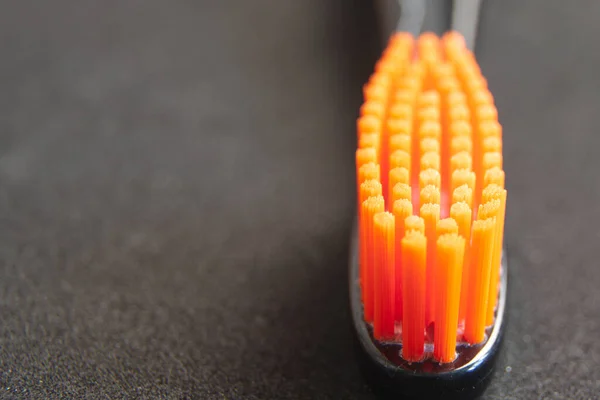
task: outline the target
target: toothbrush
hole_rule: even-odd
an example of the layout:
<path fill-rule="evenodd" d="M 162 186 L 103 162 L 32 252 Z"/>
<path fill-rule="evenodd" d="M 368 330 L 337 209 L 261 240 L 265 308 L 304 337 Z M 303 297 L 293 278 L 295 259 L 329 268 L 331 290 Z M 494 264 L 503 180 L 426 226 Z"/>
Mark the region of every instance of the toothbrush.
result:
<path fill-rule="evenodd" d="M 409 32 L 394 33 L 364 90 L 364 100 L 357 123 L 358 141 L 356 156 L 358 212 L 358 226 L 350 268 L 350 290 L 354 327 L 357 334 L 362 367 L 367 379 L 378 392 L 409 398 L 472 399 L 483 392 L 491 378 L 505 327 L 507 269 L 503 249 L 504 220 L 506 207 L 502 150 L 502 130 L 492 96 L 474 56 L 459 33 L 452 31 L 440 38 L 432 33 L 425 33 L 415 39 Z"/>

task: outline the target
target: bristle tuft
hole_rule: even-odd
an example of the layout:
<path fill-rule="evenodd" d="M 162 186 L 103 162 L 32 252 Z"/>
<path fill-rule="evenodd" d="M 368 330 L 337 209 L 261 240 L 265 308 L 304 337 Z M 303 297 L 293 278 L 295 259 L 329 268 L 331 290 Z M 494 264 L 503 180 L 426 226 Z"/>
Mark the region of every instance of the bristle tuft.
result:
<path fill-rule="evenodd" d="M 412 231 L 416 231 L 425 234 L 425 224 L 424 219 L 418 216 L 413 215 L 409 215 L 405 220 L 405 224 L 406 234 L 407 234 Z"/>
<path fill-rule="evenodd" d="M 426 296 L 426 257 L 427 241 L 424 235 L 420 232 L 413 230 L 404 237 L 401 242 L 402 260 L 402 282 L 403 304 L 402 357 L 406 360 L 411 362 L 420 361 L 424 355 L 425 306 Z"/>
<path fill-rule="evenodd" d="M 451 155 L 454 155 L 458 153 L 465 152 L 471 155 L 472 149 L 472 141 L 470 137 L 464 136 L 459 136 L 451 138 Z"/>
<path fill-rule="evenodd" d="M 364 236 L 362 241 L 364 244 L 364 276 L 361 276 L 361 283 L 363 294 L 363 298 L 365 318 L 368 322 L 373 320 L 374 304 L 374 286 L 373 277 L 375 252 L 374 243 L 374 232 L 373 221 L 374 215 L 384 211 L 384 200 L 383 196 L 370 197 L 362 203 L 361 224 Z"/>
<path fill-rule="evenodd" d="M 434 358 L 442 363 L 448 363 L 454 360 L 456 344 L 456 328 L 458 324 L 458 311 L 460 299 L 460 295 L 463 261 L 465 246 L 465 239 L 456 233 L 448 233 L 438 236 L 436 254 L 437 260 L 435 274 L 436 281 L 434 293 L 435 313 Z"/>
<path fill-rule="evenodd" d="M 440 168 L 440 154 L 436 152 L 426 152 L 421 158 L 421 162 L 420 169 L 423 170 L 428 169 L 432 169 L 439 170 Z"/>
<path fill-rule="evenodd" d="M 437 227 L 438 222 L 440 218 L 440 205 L 429 203 L 421 205 L 420 214 L 425 223 L 425 234 L 427 238 L 427 273 L 426 318 L 426 324 L 433 322 L 434 314 L 434 304 L 432 298 L 432 294 L 434 290 L 434 270 L 436 261 L 435 258 L 435 246 Z"/>
<path fill-rule="evenodd" d="M 395 220 L 393 215 L 388 212 L 381 212 L 374 215 L 374 278 L 374 311 L 373 330 L 375 338 L 381 340 L 388 339 L 392 339 L 394 336 L 395 322 L 394 324 L 395 314 L 394 310 L 395 304 L 395 237 Z"/>
<path fill-rule="evenodd" d="M 463 185 L 466 185 L 472 189 L 475 189 L 475 185 L 476 179 L 475 173 L 469 170 L 465 169 L 459 169 L 452 172 L 452 177 L 451 188 L 452 194 L 456 188 Z"/>
<path fill-rule="evenodd" d="M 422 139 L 420 143 L 421 154 L 424 154 L 428 152 L 432 152 L 439 153 L 440 151 L 440 143 L 437 139 L 429 137 L 425 137 L 427 138 Z"/>
<path fill-rule="evenodd" d="M 472 226 L 471 259 L 472 266 L 469 271 L 469 275 L 467 279 L 467 292 L 468 300 L 466 306 L 465 328 L 464 339 L 470 344 L 476 344 L 483 341 L 485 333 L 487 307 L 494 239 L 494 231 L 496 224 L 496 218 L 490 218 L 488 219 L 475 221 Z"/>
<path fill-rule="evenodd" d="M 411 150 L 411 138 L 410 134 L 405 134 L 399 133 L 401 134 L 395 134 L 390 136 L 389 143 L 389 150 L 391 155 L 398 150 L 402 150 L 410 154 Z"/>
<path fill-rule="evenodd" d="M 395 150 L 390 156 L 390 168 L 394 168 L 401 167 L 410 170 L 411 166 L 411 160 L 410 153 L 404 150 Z"/>
<path fill-rule="evenodd" d="M 426 138 L 430 138 L 435 139 L 439 141 L 441 137 L 441 128 L 439 122 L 436 122 L 440 120 L 439 111 L 434 108 L 428 108 L 420 111 L 419 117 L 422 121 L 419 128 L 419 137 L 422 139 Z"/>
<path fill-rule="evenodd" d="M 473 190 L 466 184 L 457 187 L 454 191 L 452 195 L 452 204 L 456 203 L 463 202 L 471 207 L 473 203 Z"/>
<path fill-rule="evenodd" d="M 419 185 L 422 189 L 428 186 L 434 186 L 440 189 L 441 187 L 441 176 L 438 170 L 430 168 L 431 169 L 422 170 L 419 175 Z"/>
<path fill-rule="evenodd" d="M 491 184 L 494 184 L 504 188 L 505 182 L 505 173 L 501 168 L 497 167 L 492 167 L 494 168 L 489 169 L 485 172 L 484 181 L 484 186 L 487 186 Z"/>
<path fill-rule="evenodd" d="M 410 120 L 400 119 L 388 119 L 386 125 L 389 135 L 411 135 L 412 129 L 412 124 Z"/>
<path fill-rule="evenodd" d="M 402 182 L 398 182 L 393 186 L 392 203 L 393 204 L 397 201 L 403 199 L 410 201 L 412 200 L 412 191 L 411 186 L 407 184 Z"/>
<path fill-rule="evenodd" d="M 440 220 L 437 225 L 437 235 L 439 236 L 447 234 L 458 234 L 458 225 L 456 221 L 452 218 L 446 218 Z"/>
<path fill-rule="evenodd" d="M 367 101 L 361 106 L 360 111 L 360 116 L 373 116 L 380 119 L 380 120 L 384 118 L 386 111 L 385 104 L 377 101 Z"/>
<path fill-rule="evenodd" d="M 371 162 L 363 165 L 359 168 L 359 182 L 364 182 L 364 181 L 373 179 L 376 180 L 380 180 L 380 170 L 379 165 Z"/>
<path fill-rule="evenodd" d="M 451 170 L 454 171 L 460 169 L 471 170 L 472 166 L 472 161 L 470 153 L 465 151 L 455 154 L 451 158 Z"/>
<path fill-rule="evenodd" d="M 423 206 L 427 206 L 435 204 L 439 206 L 441 198 L 440 191 L 438 187 L 433 185 L 429 185 L 420 190 L 420 202 Z"/>

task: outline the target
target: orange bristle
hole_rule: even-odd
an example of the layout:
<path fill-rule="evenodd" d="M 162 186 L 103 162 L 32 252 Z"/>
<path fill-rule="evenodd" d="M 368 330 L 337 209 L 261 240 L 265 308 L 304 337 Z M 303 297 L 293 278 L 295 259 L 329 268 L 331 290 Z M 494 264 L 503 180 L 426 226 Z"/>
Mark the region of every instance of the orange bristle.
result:
<path fill-rule="evenodd" d="M 405 103 L 401 103 L 397 102 L 390 107 L 388 114 L 390 118 L 410 121 L 413 117 L 413 109 L 411 105 Z"/>
<path fill-rule="evenodd" d="M 389 137 L 389 150 L 391 155 L 398 150 L 402 150 L 408 152 L 410 155 L 411 149 L 411 138 L 410 134 L 405 134 L 399 133 L 401 134 L 395 134 Z"/>
<path fill-rule="evenodd" d="M 438 237 L 442 235 L 449 234 L 458 234 L 458 225 L 456 221 L 452 218 L 445 218 L 440 220 L 439 219 L 437 226 L 437 235 Z"/>
<path fill-rule="evenodd" d="M 495 167 L 502 168 L 503 162 L 503 155 L 499 152 L 488 152 L 483 155 L 482 166 L 482 170 L 485 171 Z M 483 171 L 482 175 L 485 173 Z"/>
<path fill-rule="evenodd" d="M 381 86 L 386 87 L 390 86 L 392 81 L 391 78 L 392 73 L 385 71 L 391 67 L 389 63 L 378 63 L 376 66 L 376 72 L 370 76 L 367 85 L 372 86 Z"/>
<path fill-rule="evenodd" d="M 452 138 L 463 137 L 471 139 L 472 137 L 472 130 L 471 126 L 469 122 L 464 120 L 455 120 L 457 121 L 452 121 L 449 133 Z"/>
<path fill-rule="evenodd" d="M 484 204 L 493 200 L 501 200 L 502 194 L 504 190 L 500 185 L 494 184 L 490 184 L 485 187 L 485 188 L 482 193 L 482 203 L 485 203 Z"/>
<path fill-rule="evenodd" d="M 418 49 L 419 57 L 424 61 L 425 67 L 424 85 L 427 90 L 433 89 L 435 86 L 435 78 L 433 72 L 435 65 L 438 64 L 441 58 L 441 51 L 439 39 L 432 33 L 423 33 L 420 37 L 418 43 Z"/>
<path fill-rule="evenodd" d="M 434 152 L 439 153 L 440 151 L 440 144 L 439 140 L 430 137 L 426 137 L 420 141 L 420 150 L 421 154 L 423 154 L 429 152 Z"/>
<path fill-rule="evenodd" d="M 481 138 L 494 137 L 502 138 L 502 127 L 497 121 L 493 120 L 486 120 L 478 123 L 478 132 Z"/>
<path fill-rule="evenodd" d="M 462 121 L 470 121 L 470 112 L 468 107 L 464 104 L 454 104 L 448 111 L 448 118 L 451 123 Z"/>
<path fill-rule="evenodd" d="M 424 355 L 424 346 L 426 286 L 426 263 L 427 241 L 423 233 L 415 230 L 410 230 L 401 241 L 402 267 L 402 302 L 403 306 L 402 321 L 402 357 L 406 360 L 411 362 L 420 361 Z"/>
<path fill-rule="evenodd" d="M 406 72 L 406 76 L 414 78 L 419 82 L 419 85 L 422 85 L 423 79 L 425 72 L 425 68 L 422 60 L 418 59 L 413 59 L 411 63 L 407 67 Z"/>
<path fill-rule="evenodd" d="M 374 226 L 373 221 L 374 215 L 384 211 L 384 200 L 383 196 L 370 197 L 362 203 L 361 224 L 363 226 L 365 245 L 365 264 L 364 281 L 361 281 L 362 290 L 363 294 L 364 312 L 365 319 L 370 322 L 373 321 L 374 305 L 374 265 L 375 259 L 374 236 Z"/>
<path fill-rule="evenodd" d="M 487 121 L 497 121 L 498 115 L 496 107 L 492 104 L 480 104 L 475 110 L 476 114 L 475 115 L 476 119 L 480 122 Z"/>
<path fill-rule="evenodd" d="M 496 227 L 494 248 L 492 260 L 492 267 L 488 300 L 488 306 L 486 320 L 486 324 L 490 326 L 493 322 L 497 296 L 497 292 L 500 270 L 500 265 L 502 254 L 502 245 L 506 199 L 506 190 L 495 184 L 490 184 L 484 190 L 482 194 L 482 199 L 484 210 L 479 212 L 478 218 L 483 219 L 487 217 L 495 216 L 499 222 Z M 484 208 L 489 204 L 487 210 Z"/>
<path fill-rule="evenodd" d="M 421 110 L 419 116 L 420 122 L 419 126 L 418 133 L 420 140 L 427 138 L 431 138 L 435 139 L 439 141 L 441 138 L 441 128 L 439 120 L 439 112 L 434 108 L 427 108 Z"/>
<path fill-rule="evenodd" d="M 378 180 L 372 179 L 371 180 L 367 180 L 363 182 L 360 186 L 360 193 L 359 200 L 360 204 L 361 204 L 370 197 L 382 196 L 382 188 L 381 184 Z"/>
<path fill-rule="evenodd" d="M 433 166 L 427 166 L 423 167 L 422 162 L 422 157 L 426 154 L 435 154 L 430 156 L 429 157 L 429 162 L 436 162 L 432 159 L 437 157 L 437 164 L 434 164 L 434 169 L 439 170 L 439 151 L 422 152 L 421 147 L 421 142 L 425 139 L 429 139 L 436 140 L 439 144 L 441 137 L 441 128 L 439 120 L 439 112 L 434 108 L 427 108 L 426 110 L 432 110 L 432 115 L 428 116 L 429 112 L 426 112 L 420 116 L 424 118 L 418 125 L 417 138 L 414 138 L 413 149 L 413 154 L 417 154 L 419 156 L 413 157 L 413 169 L 412 174 L 413 178 L 412 182 L 415 186 L 418 182 L 419 172 L 424 169 L 431 168 Z"/>
<path fill-rule="evenodd" d="M 402 88 L 397 90 L 396 90 L 393 95 L 393 101 L 396 103 L 400 103 L 404 104 L 413 105 L 415 102 L 417 94 L 416 90 L 412 90 L 408 88 Z"/>
<path fill-rule="evenodd" d="M 376 153 L 375 149 L 371 148 L 365 148 L 361 149 L 357 149 L 355 154 L 357 187 L 360 195 L 360 186 L 365 179 L 363 175 L 363 181 L 361 181 L 361 176 L 360 169 L 363 165 L 371 163 L 374 164 L 376 163 Z M 358 205 L 362 204 L 359 201 Z"/>
<path fill-rule="evenodd" d="M 480 205 L 477 216 L 477 220 L 484 220 L 490 218 L 494 218 L 498 221 L 500 217 L 501 205 L 501 200 L 497 198 L 489 199 L 486 203 Z M 499 270 L 499 264 L 497 268 L 494 263 L 496 251 L 500 255 L 502 249 L 495 247 L 499 245 L 498 240 L 499 230 L 500 224 L 496 223 L 495 227 L 492 254 L 492 258 L 489 290 L 496 287 L 497 281 L 494 272 Z M 492 307 L 491 311 L 493 314 L 493 308 L 496 304 L 489 304 L 489 293 L 488 296 L 488 307 L 486 313 L 486 325 L 487 323 L 488 315 L 490 311 L 489 308 Z"/>
<path fill-rule="evenodd" d="M 396 167 L 391 170 L 389 174 L 388 191 L 389 189 L 392 193 L 388 195 L 388 208 L 390 208 L 394 200 L 394 196 L 393 191 L 395 187 L 398 183 L 401 183 L 409 185 L 410 183 L 410 174 L 408 169 L 401 167 Z"/>
<path fill-rule="evenodd" d="M 433 72 L 434 76 L 438 81 L 443 79 L 448 78 L 456 79 L 454 66 L 449 62 L 443 61 L 433 66 Z"/>
<path fill-rule="evenodd" d="M 467 105 L 467 98 L 464 92 L 460 91 L 455 91 L 447 94 L 447 104 L 449 108 L 453 108 L 454 106 L 461 105 Z"/>
<path fill-rule="evenodd" d="M 487 89 L 487 81 L 477 72 L 474 71 L 465 75 L 469 77 L 465 81 L 465 91 L 472 93 L 476 91 L 482 91 Z"/>
<path fill-rule="evenodd" d="M 368 198 L 380 196 L 382 195 L 382 188 L 381 184 L 378 180 L 372 179 L 364 181 L 360 186 L 359 199 L 359 217 L 360 253 L 360 266 L 361 264 L 360 276 L 361 282 L 365 282 L 365 278 L 367 261 L 367 243 L 365 226 L 366 228 L 366 217 L 363 213 L 364 211 L 363 204 Z M 363 298 L 364 300 L 364 292 L 365 286 L 363 285 L 362 290 Z"/>
<path fill-rule="evenodd" d="M 470 170 L 472 169 L 472 159 L 470 153 L 466 151 L 464 151 L 453 155 L 450 159 L 451 171 L 454 171 L 459 169 Z"/>
<path fill-rule="evenodd" d="M 421 93 L 418 97 L 417 102 L 419 109 L 423 109 L 430 108 L 439 109 L 440 105 L 440 96 L 436 90 L 432 90 L 425 92 Z"/>
<path fill-rule="evenodd" d="M 452 204 L 457 203 L 463 202 L 472 207 L 473 203 L 473 190 L 468 184 L 464 184 L 464 185 L 457 187 L 452 194 Z"/>
<path fill-rule="evenodd" d="M 360 111 L 360 116 L 372 116 L 380 119 L 384 118 L 386 110 L 385 104 L 377 101 L 367 101 L 361 106 Z"/>
<path fill-rule="evenodd" d="M 380 83 L 379 81 L 375 83 L 365 85 L 363 91 L 365 99 L 369 101 L 378 101 L 376 102 L 386 103 L 389 95 L 387 86 Z"/>
<path fill-rule="evenodd" d="M 435 307 L 434 358 L 441 363 L 447 363 L 453 361 L 455 357 L 456 339 L 456 331 L 458 324 L 458 319 L 463 261 L 465 246 L 465 239 L 456 233 L 446 233 L 439 236 L 437 243 L 436 254 L 437 260 L 435 272 L 435 284 L 434 297 Z"/>
<path fill-rule="evenodd" d="M 484 341 L 486 327 L 494 324 L 500 274 L 506 198 L 502 150 L 502 131 L 495 103 L 475 58 L 458 32 L 449 32 L 440 39 L 432 33 L 425 33 L 415 40 L 409 33 L 396 33 L 390 39 L 387 47 L 363 90 L 365 100 L 357 120 L 358 149 L 356 159 L 359 211 L 360 259 L 360 277 L 365 320 L 373 325 L 373 337 L 378 340 L 402 343 L 401 357 L 411 363 L 430 357 L 441 363 L 451 363 L 456 356 L 458 341 L 474 344 Z"/>
<path fill-rule="evenodd" d="M 432 32 L 423 32 L 419 37 L 417 41 L 418 50 L 420 54 L 427 52 L 432 52 L 431 56 L 435 56 L 439 57 L 438 53 L 442 50 L 439 48 L 440 44 L 439 38 Z"/>
<path fill-rule="evenodd" d="M 474 137 L 473 148 L 474 170 L 478 176 L 482 176 L 488 168 L 484 167 L 485 159 L 484 145 L 483 143 L 486 137 L 497 137 L 501 139 L 501 128 L 497 121 L 497 109 L 491 104 L 479 104 L 476 109 L 476 114 L 473 119 L 474 123 Z M 483 182 L 481 178 L 476 187 L 478 195 L 483 189 Z M 479 204 L 479 195 L 475 198 Z M 498 161 L 495 157 L 492 161 Z"/>
<path fill-rule="evenodd" d="M 468 109 L 462 105 L 455 105 L 452 109 L 453 111 L 449 113 L 448 119 L 447 130 L 443 138 L 442 171 L 443 179 L 443 191 L 448 193 L 451 189 L 451 180 L 452 172 L 456 168 L 452 166 L 452 157 L 459 153 L 464 151 L 470 156 L 472 153 L 472 140 L 471 129 L 468 121 L 462 118 L 468 118 Z"/>
<path fill-rule="evenodd" d="M 382 76 L 388 78 L 387 80 L 384 79 L 376 80 L 376 82 L 380 82 L 386 86 L 391 84 L 391 77 L 398 75 L 401 69 L 400 65 L 397 62 L 397 60 L 394 60 L 394 57 L 389 57 L 386 59 L 381 60 L 375 65 L 376 76 Z M 374 78 L 369 81 L 374 83 Z"/>
<path fill-rule="evenodd" d="M 389 184 L 392 189 L 397 183 L 401 183 L 410 184 L 410 174 L 408 169 L 403 167 L 395 167 L 390 171 L 389 176 Z"/>
<path fill-rule="evenodd" d="M 495 184 L 503 188 L 505 184 L 505 176 L 504 172 L 501 168 L 497 167 L 492 167 L 494 168 L 489 169 L 485 172 L 484 179 L 484 187 L 491 184 Z"/>
<path fill-rule="evenodd" d="M 440 140 L 442 133 L 442 128 L 440 124 L 440 112 L 438 108 L 432 107 L 428 107 L 419 109 L 417 116 L 417 135 L 418 135 L 416 143 L 420 144 L 420 140 L 426 138 L 432 138 Z"/>
<path fill-rule="evenodd" d="M 403 199 L 407 199 L 405 200 L 411 201 L 412 197 L 412 190 L 410 185 L 405 183 L 398 183 L 393 186 L 392 203 L 393 205 L 397 201 Z"/>
<path fill-rule="evenodd" d="M 445 46 L 446 52 L 450 49 L 456 49 L 460 50 L 465 49 L 466 45 L 464 37 L 456 31 L 452 30 L 447 32 L 442 36 L 442 40 Z"/>
<path fill-rule="evenodd" d="M 457 106 L 467 106 L 467 98 L 461 89 L 461 85 L 459 80 L 455 77 L 446 77 L 439 83 L 445 86 L 439 89 L 441 91 L 444 111 L 448 114 L 450 110 Z"/>
<path fill-rule="evenodd" d="M 421 206 L 420 213 L 425 222 L 425 233 L 427 240 L 427 268 L 426 311 L 426 324 L 433 322 L 434 314 L 434 304 L 432 299 L 432 295 L 434 291 L 434 270 L 436 261 L 435 246 L 437 227 L 438 222 L 440 218 L 440 204 L 426 203 Z"/>
<path fill-rule="evenodd" d="M 407 51 L 412 50 L 415 41 L 411 33 L 405 32 L 394 32 L 391 37 L 389 41 L 390 45 L 395 44 L 406 46 L 407 50 Z"/>
<path fill-rule="evenodd" d="M 405 168 L 410 171 L 411 165 L 411 160 L 410 153 L 404 150 L 395 150 L 390 156 L 390 161 L 389 165 L 391 169 L 400 167 Z"/>
<path fill-rule="evenodd" d="M 374 179 L 380 181 L 380 170 L 378 165 L 372 162 L 367 163 L 362 165 L 359 169 L 359 182 L 361 183 L 367 180 Z"/>
<path fill-rule="evenodd" d="M 388 212 L 381 212 L 374 216 L 374 301 L 374 314 L 373 327 L 374 337 L 379 340 L 388 339 L 393 339 L 394 335 L 394 329 L 395 311 L 394 313 L 395 301 L 395 231 L 394 216 Z"/>
<path fill-rule="evenodd" d="M 399 135 L 406 135 L 410 136 L 412 132 L 412 120 L 396 119 L 391 118 L 387 120 L 386 127 L 387 131 L 390 136 L 390 138 Z"/>
<path fill-rule="evenodd" d="M 380 140 L 381 134 L 377 132 L 366 132 L 359 135 L 358 140 L 358 148 L 370 148 L 368 147 L 374 148 L 378 150 L 380 144 Z"/>
<path fill-rule="evenodd" d="M 406 234 L 407 234 L 412 231 L 416 231 L 422 233 L 420 234 L 425 234 L 425 223 L 423 218 L 415 215 L 411 215 L 405 219 L 405 230 Z"/>
<path fill-rule="evenodd" d="M 474 190 L 475 188 L 476 177 L 475 173 L 469 170 L 465 169 L 458 169 L 452 172 L 451 183 L 451 192 L 453 193 L 456 188 L 465 184 Z"/>
<path fill-rule="evenodd" d="M 370 115 L 365 115 L 358 118 L 357 122 L 358 138 L 364 133 L 381 133 L 382 125 L 382 120 L 376 116 Z"/>
<path fill-rule="evenodd" d="M 409 198 L 401 198 L 393 202 L 393 213 L 395 220 L 395 252 L 395 277 L 396 281 L 395 288 L 396 292 L 395 297 L 395 306 L 394 308 L 396 321 L 401 321 L 403 309 L 402 302 L 402 262 L 401 241 L 404 237 L 406 233 L 406 221 L 412 214 L 413 207 Z M 395 186 L 398 187 L 404 184 L 399 184 Z M 407 184 L 408 189 L 410 195 L 410 188 Z"/>
<path fill-rule="evenodd" d="M 466 152 L 471 155 L 472 151 L 472 141 L 470 137 L 464 136 L 458 136 L 451 139 L 450 150 L 450 155 L 454 155 L 461 152 Z"/>
<path fill-rule="evenodd" d="M 420 172 L 419 179 L 419 187 L 424 188 L 427 186 L 432 185 L 440 189 L 441 187 L 441 177 L 439 171 L 432 169 L 427 169 Z"/>
<path fill-rule="evenodd" d="M 429 203 L 439 204 L 441 200 L 440 192 L 439 188 L 433 185 L 429 185 L 420 190 L 420 204 L 425 205 Z"/>
<path fill-rule="evenodd" d="M 501 138 L 493 136 L 489 136 L 491 137 L 484 137 L 483 142 L 482 151 L 484 154 L 490 152 L 501 152 L 502 150 L 502 142 Z"/>
<path fill-rule="evenodd" d="M 397 82 L 397 89 L 406 91 L 412 93 L 416 96 L 420 92 L 421 88 L 421 82 L 419 77 L 413 75 L 407 74 L 407 76 L 401 77 Z"/>
<path fill-rule="evenodd" d="M 437 79 L 437 89 L 441 95 L 441 119 L 443 132 L 448 132 L 452 119 L 450 116 L 450 110 L 454 107 L 465 103 L 456 103 L 456 97 L 451 95 L 460 91 L 460 83 L 454 75 L 454 70 L 451 64 L 444 64 L 438 68 L 437 72 L 439 75 Z M 441 139 L 447 139 L 447 135 L 443 135 Z M 443 147 L 447 149 L 447 140 Z"/>
<path fill-rule="evenodd" d="M 460 90 L 460 84 L 458 80 L 454 76 L 450 75 L 442 75 L 448 72 L 442 72 L 437 78 L 437 90 L 445 97 L 450 93 L 455 92 Z M 448 103 L 444 100 L 444 106 L 447 107 Z M 435 72 L 439 74 L 439 71 Z"/>
<path fill-rule="evenodd" d="M 471 253 L 471 266 L 467 278 L 467 295 L 464 338 L 467 343 L 472 344 L 476 344 L 483 341 L 485 333 L 488 295 L 490 282 L 492 257 L 494 241 L 494 234 L 496 223 L 496 218 L 491 218 L 487 219 L 474 221 L 472 225 L 472 234 L 470 251 Z"/>
<path fill-rule="evenodd" d="M 376 133 L 363 133 L 359 138 L 358 144 L 358 148 L 371 148 L 375 149 L 376 153 L 377 160 L 379 161 L 380 155 L 380 143 L 381 135 Z"/>
<path fill-rule="evenodd" d="M 500 199 L 500 209 L 499 216 L 497 220 L 497 229 L 496 242 L 494 246 L 494 253 L 492 259 L 492 274 L 490 282 L 490 291 L 488 299 L 488 308 L 486 320 L 486 324 L 489 325 L 493 324 L 494 316 L 494 312 L 496 307 L 498 296 L 498 286 L 500 275 L 502 257 L 505 219 L 507 195 L 507 191 L 503 189 Z"/>
<path fill-rule="evenodd" d="M 457 222 L 458 228 L 458 234 L 465 239 L 465 246 L 463 268 L 461 283 L 461 290 L 459 312 L 459 321 L 463 321 L 466 313 L 466 306 L 468 299 L 469 290 L 467 284 L 467 280 L 470 264 L 470 253 L 467 251 L 470 243 L 471 227 L 472 213 L 471 208 L 466 202 L 454 202 L 450 209 L 450 216 Z"/>
<path fill-rule="evenodd" d="M 439 153 L 437 152 L 428 152 L 424 154 L 423 154 L 421 158 L 420 166 L 420 170 L 432 169 L 439 170 L 440 168 L 440 161 L 441 157 Z"/>
<path fill-rule="evenodd" d="M 494 104 L 493 96 L 488 90 L 484 88 L 481 88 L 470 93 L 470 100 L 471 106 L 475 108 L 479 105 L 490 104 Z"/>
<path fill-rule="evenodd" d="M 361 167 L 363 165 L 369 163 L 376 163 L 376 152 L 374 148 L 370 148 L 366 147 L 368 148 L 360 148 L 356 150 L 356 163 L 357 169 Z"/>

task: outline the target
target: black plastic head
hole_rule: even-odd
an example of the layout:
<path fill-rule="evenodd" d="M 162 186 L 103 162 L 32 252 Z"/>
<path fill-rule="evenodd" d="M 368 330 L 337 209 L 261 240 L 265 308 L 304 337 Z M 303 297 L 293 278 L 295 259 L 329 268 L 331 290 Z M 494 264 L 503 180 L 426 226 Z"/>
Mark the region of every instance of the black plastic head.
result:
<path fill-rule="evenodd" d="M 460 349 L 458 357 L 453 363 L 441 365 L 433 361 L 409 364 L 399 357 L 401 345 L 383 345 L 373 340 L 370 330 L 364 321 L 360 296 L 357 235 L 353 235 L 351 250 L 349 278 L 350 278 L 350 299 L 354 328 L 357 339 L 357 351 L 362 372 L 374 391 L 381 396 L 398 399 L 432 399 L 456 400 L 473 399 L 481 395 L 491 381 L 502 342 L 506 323 L 505 314 L 507 287 L 507 273 L 506 252 L 503 253 L 501 280 L 496 318 L 493 326 L 488 331 L 487 340 L 481 345 Z"/>

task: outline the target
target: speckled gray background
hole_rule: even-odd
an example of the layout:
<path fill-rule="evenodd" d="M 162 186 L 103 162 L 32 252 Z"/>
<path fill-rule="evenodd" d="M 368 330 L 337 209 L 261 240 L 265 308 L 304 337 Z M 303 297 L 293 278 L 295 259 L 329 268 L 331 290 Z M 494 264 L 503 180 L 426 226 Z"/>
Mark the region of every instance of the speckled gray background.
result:
<path fill-rule="evenodd" d="M 354 118 L 360 101 L 360 86 L 372 67 L 377 49 L 377 33 L 368 1 L 296 1 L 23 0 L 0 2 L 0 398 L 194 398 L 269 399 L 372 398 L 355 365 L 347 304 L 346 267 L 353 203 Z M 600 390 L 600 269 L 598 260 L 600 237 L 600 87 L 599 71 L 600 1 L 489 0 L 484 3 L 477 53 L 496 98 L 505 131 L 505 160 L 509 198 L 507 240 L 511 253 L 510 327 L 501 368 L 485 399 L 596 399 Z"/>

